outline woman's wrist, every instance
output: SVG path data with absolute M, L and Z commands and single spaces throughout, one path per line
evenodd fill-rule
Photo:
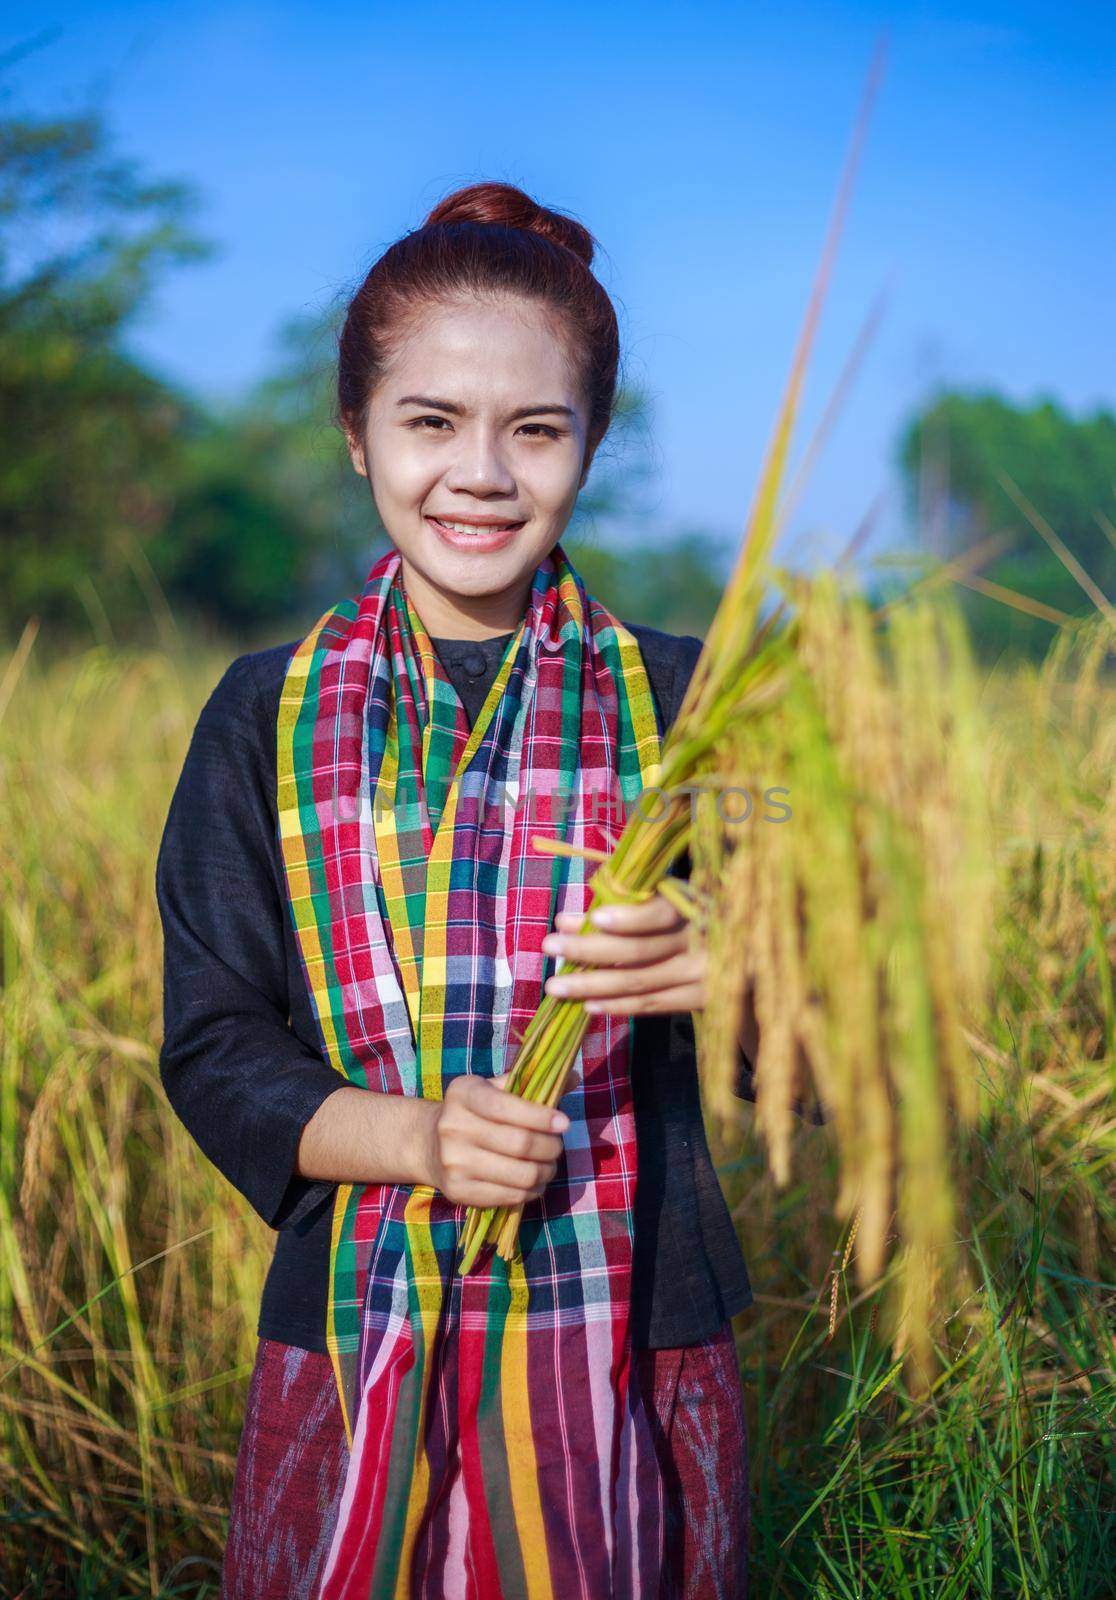
M 312 1179 L 351 1183 L 396 1183 L 432 1185 L 435 1131 L 440 1102 L 419 1097 L 385 1093 L 348 1083 L 328 1096 L 302 1130 L 295 1167 L 300 1175 Z
M 436 1143 L 438 1118 L 442 1101 L 415 1099 L 416 1115 L 413 1132 L 414 1148 L 409 1160 L 417 1175 L 413 1181 L 418 1184 L 434 1188 L 437 1184 Z

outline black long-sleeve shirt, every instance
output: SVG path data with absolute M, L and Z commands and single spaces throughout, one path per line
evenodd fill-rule
M 164 1034 L 159 1071 L 171 1105 L 205 1154 L 278 1234 L 258 1319 L 258 1335 L 324 1352 L 333 1183 L 296 1173 L 300 1134 L 322 1101 L 349 1081 L 324 1059 L 285 902 L 276 813 L 276 726 L 280 688 L 297 641 L 236 658 L 225 672 L 199 716 L 166 821 L 156 865 L 156 890 L 164 937 Z M 702 1122 L 691 1014 L 636 1017 L 632 1065 L 640 1175 L 635 1198 L 632 1333 L 637 1348 L 698 1343 L 753 1300 L 745 1262 L 711 1159 Z M 702 642 L 628 623 L 639 642 L 663 730 L 673 721 Z M 507 640 L 435 643 L 472 717 L 485 697 Z M 753 1099 L 750 1064 L 742 1059 L 736 1093 Z

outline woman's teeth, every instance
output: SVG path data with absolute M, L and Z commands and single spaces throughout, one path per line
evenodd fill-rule
M 442 526 L 463 534 L 476 534 L 503 531 L 519 525 L 514 523 L 495 525 L 478 525 L 455 522 L 447 522 L 442 519 L 432 519 Z

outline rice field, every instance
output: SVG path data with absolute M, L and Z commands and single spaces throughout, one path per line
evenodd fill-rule
M 748 1410 L 753 1496 L 753 1593 L 768 1596 L 1082 1599 L 1116 1594 L 1114 1419 L 1116 955 L 1116 686 L 1107 674 L 1113 637 L 1101 618 L 1075 636 L 1060 634 L 1046 664 L 987 675 L 979 699 L 988 798 L 995 825 L 996 915 L 990 938 L 991 1002 L 965 1033 L 979 1093 L 975 1121 L 949 1134 L 959 1186 L 954 1224 L 960 1262 L 929 1392 L 911 1392 L 884 1329 L 891 1266 L 867 1285 L 858 1276 L 858 1219 L 842 1217 L 832 1127 L 794 1126 L 787 1182 L 775 1184 L 753 1106 L 741 1106 L 735 1127 L 710 1120 L 710 1138 L 748 1259 L 757 1302 L 736 1321 Z M 234 651 L 170 636 L 162 649 L 95 648 L 48 658 L 31 632 L 0 661 L 0 1259 L 0 1593 L 7 1596 L 214 1596 L 260 1294 L 274 1236 L 197 1150 L 166 1104 L 159 1080 L 161 937 L 154 895 L 154 859 L 167 805 L 200 706 Z

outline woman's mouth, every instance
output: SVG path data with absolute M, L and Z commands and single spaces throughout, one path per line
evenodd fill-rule
M 445 521 L 428 515 L 425 519 L 444 543 L 457 550 L 491 551 L 499 549 L 511 542 L 517 532 L 526 524 L 522 521 L 502 524 L 473 524 L 466 522 Z

